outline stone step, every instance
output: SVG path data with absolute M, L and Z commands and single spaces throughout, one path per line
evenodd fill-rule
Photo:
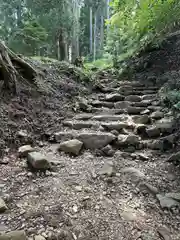
M 114 103 L 115 110 L 116 109 L 126 109 L 126 108 L 131 106 L 136 107 L 147 107 L 151 105 L 152 104 L 153 104 L 152 100 L 143 100 L 139 102 L 138 102 L 122 101 Z
M 145 94 L 147 95 L 144 95 L 140 98 L 143 100 L 153 100 L 157 99 L 157 94 Z
M 144 138 L 156 138 L 162 136 L 166 136 L 173 133 L 174 129 L 174 126 L 172 122 L 161 123 L 157 122 L 154 124 L 149 126 L 144 124 L 141 124 L 137 125 L 135 132 Z
M 96 115 L 92 117 L 92 120 L 99 121 L 127 121 L 129 117 L 129 116 L 124 114 L 118 115 L 112 115 L 106 114 L 108 115 L 103 114 L 105 115 Z
M 150 90 L 154 91 L 158 91 L 159 89 L 158 87 L 150 86 L 138 86 L 134 87 L 130 85 L 126 85 L 128 86 L 122 86 L 117 88 L 113 88 L 114 90 L 116 89 L 120 92 L 123 91 L 121 92 L 131 91 L 129 90 L 136 91 L 136 90 L 139 91 Z
M 60 142 L 69 140 L 74 139 L 76 139 L 82 142 L 85 149 L 92 149 L 90 150 L 100 149 L 104 147 L 113 142 L 116 138 L 113 134 L 104 132 L 96 131 L 84 131 L 78 132 L 80 131 L 70 130 L 72 131 L 56 132 L 54 135 L 54 139 L 57 143 Z
M 176 146 L 177 139 L 177 135 L 175 134 L 171 134 L 169 135 L 164 137 L 160 137 L 160 138 L 154 140 L 150 140 L 142 141 L 145 149 L 146 148 L 153 150 L 168 151 L 172 149 Z
M 157 91 L 151 90 L 142 90 L 144 91 L 138 90 L 140 91 L 136 90 L 130 90 L 126 91 L 122 92 L 124 91 L 118 91 L 118 93 L 124 95 L 124 96 L 135 95 L 139 95 L 140 96 L 150 94 L 157 94 Z
M 94 107 L 101 107 L 114 108 L 114 103 L 113 102 L 109 102 L 96 100 L 94 101 L 90 101 L 90 104 Z
M 145 93 L 143 94 L 154 93 L 152 92 L 157 93 L 159 89 L 158 87 L 148 87 L 144 86 L 143 88 L 143 86 L 137 87 L 132 87 L 130 84 L 129 86 L 117 87 L 102 87 L 100 92 L 105 93 L 120 93 L 122 94 L 128 92 L 129 95 L 129 92 L 133 94 L 135 91 L 136 93 L 137 94 L 142 94 L 143 91 Z
M 140 113 L 146 110 L 146 108 L 142 107 L 135 107 L 131 106 L 126 109 L 126 110 L 128 114 L 135 114 L 133 115 L 142 114 Z
M 104 100 L 108 102 L 112 102 L 123 101 L 125 97 L 123 95 L 116 93 L 112 94 L 109 94 L 105 96 Z
M 98 129 L 100 127 L 100 123 L 99 122 L 91 121 L 87 120 L 89 121 L 82 121 L 78 120 L 80 121 L 75 120 L 71 121 L 73 120 L 67 120 L 63 122 L 63 124 L 66 128 L 67 127 L 77 130 L 84 129 L 94 128 L 92 129 Z
M 99 121 L 94 121 L 86 120 L 88 121 L 71 120 L 67 120 L 63 122 L 63 125 L 66 127 L 68 127 L 75 130 L 86 129 L 100 130 L 100 127 L 104 127 L 102 128 L 107 131 L 115 130 L 119 131 L 123 129 L 134 129 L 136 125 L 131 121 L 132 122 L 128 121 L 121 122 L 119 121 L 111 121 L 107 122 Z
M 92 108 L 91 109 L 91 113 L 95 113 L 98 114 L 96 113 L 103 115 L 112 114 L 114 115 L 121 114 L 125 113 L 124 109 L 120 109 L 106 108 L 103 107 L 99 108 L 94 107 Z

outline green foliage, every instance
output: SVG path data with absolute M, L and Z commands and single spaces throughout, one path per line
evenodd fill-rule
M 39 49 L 42 48 L 46 41 L 47 37 L 47 33 L 46 31 L 37 21 L 33 20 L 34 21 L 29 21 L 24 23 L 22 28 L 18 30 L 10 40 L 8 45 L 14 50 L 17 51 L 22 54 L 31 55 L 36 55 L 37 52 L 38 54 Z
M 99 59 L 95 61 L 88 63 L 85 64 L 85 67 L 88 69 L 95 69 L 93 68 L 102 69 L 100 70 L 112 67 L 112 59 L 102 58 L 100 59 Z
M 111 27 L 110 30 L 108 42 L 109 50 L 114 56 L 126 53 L 129 51 L 130 52 L 124 56 L 128 57 L 145 49 L 149 44 L 153 43 L 158 43 L 164 36 L 167 32 L 171 30 L 174 26 L 180 19 L 180 1 L 172 0 L 141 0 L 137 1 L 133 0 L 113 0 L 111 3 L 113 10 L 113 15 L 109 22 Z M 117 57 L 114 58 L 117 60 Z M 131 51 L 128 50 L 131 49 Z

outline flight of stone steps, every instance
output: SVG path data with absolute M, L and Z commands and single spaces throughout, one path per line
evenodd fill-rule
M 115 85 L 115 87 L 110 87 L 105 83 L 101 89 L 101 92 L 92 94 L 92 96 L 86 99 L 84 98 L 79 100 L 78 104 L 78 108 L 82 110 L 81 112 L 76 114 L 73 118 L 64 120 L 61 131 L 54 133 L 54 141 L 62 144 L 62 150 L 71 152 L 70 148 L 76 148 L 76 146 L 82 146 L 86 149 L 103 151 L 109 154 L 108 151 L 113 152 L 113 149 L 119 149 L 123 151 L 132 152 L 143 149 L 148 149 L 165 151 L 173 148 L 176 141 L 176 136 L 174 133 L 174 121 L 170 114 L 166 113 L 163 109 L 158 98 L 158 87 L 141 83 L 136 81 L 137 82 L 123 82 Z M 82 147 L 78 147 L 79 151 L 76 151 L 76 156 Z M 81 141 L 82 145 L 78 145 Z

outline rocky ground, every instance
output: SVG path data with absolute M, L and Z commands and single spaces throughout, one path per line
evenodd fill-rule
M 142 74 L 137 76 L 138 81 L 121 81 L 104 76 L 99 83 L 98 90 L 91 92 L 85 89 L 81 83 L 77 83 L 67 75 L 55 77 L 57 84 L 54 93 L 40 93 L 32 88 L 28 91 L 21 91 L 21 98 L 5 98 L 1 101 L 2 141 L 6 149 L 0 160 L 0 240 L 46 240 L 58 240 L 62 239 L 73 240 L 104 240 L 108 239 L 117 240 L 176 240 L 180 239 L 179 229 L 180 225 L 180 208 L 179 166 L 178 137 L 175 120 L 170 111 L 161 105 L 158 93 L 160 87 L 155 76 L 147 81 L 143 79 Z M 87 96 L 77 98 L 80 88 L 85 92 Z M 47 74 L 46 78 L 50 83 L 51 76 Z M 70 98 L 69 93 L 75 97 Z M 65 84 L 67 79 L 70 84 Z M 55 86 L 51 84 L 47 86 Z

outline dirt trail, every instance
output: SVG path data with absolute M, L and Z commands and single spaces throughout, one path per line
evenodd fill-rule
M 8 208 L 5 212 L 0 214 L 0 231 L 24 230 L 29 239 L 82 239 L 91 240 L 99 239 L 104 240 L 108 239 L 117 240 L 148 240 L 169 239 L 176 240 L 180 239 L 179 229 L 180 225 L 179 208 L 180 196 L 172 197 L 172 193 L 179 192 L 179 172 L 167 160 L 174 151 L 174 144 L 177 140 L 174 130 L 174 121 L 169 113 L 161 107 L 158 97 L 158 87 L 138 82 L 115 82 L 110 85 L 109 81 L 103 79 L 101 93 L 94 93 L 85 99 L 80 99 L 78 105 L 83 111 L 76 113 L 72 119 L 66 119 L 61 123 L 56 123 L 60 128 L 50 135 L 49 142 L 43 142 L 36 147 L 37 151 L 42 152 L 51 163 L 53 170 L 42 173 L 29 172 L 26 166 L 26 158 L 18 158 L 18 154 L 14 153 L 7 157 L 8 165 L 1 165 L 1 180 L 0 184 L 1 194 Z M 73 156 L 58 150 L 60 143 L 65 142 L 61 149 L 67 152 L 76 151 L 77 157 Z M 76 144 L 72 144 L 71 139 L 76 139 Z M 84 147 L 78 147 L 81 141 Z M 164 192 L 170 194 L 164 196 Z M 19 240 L 24 240 L 22 236 Z

